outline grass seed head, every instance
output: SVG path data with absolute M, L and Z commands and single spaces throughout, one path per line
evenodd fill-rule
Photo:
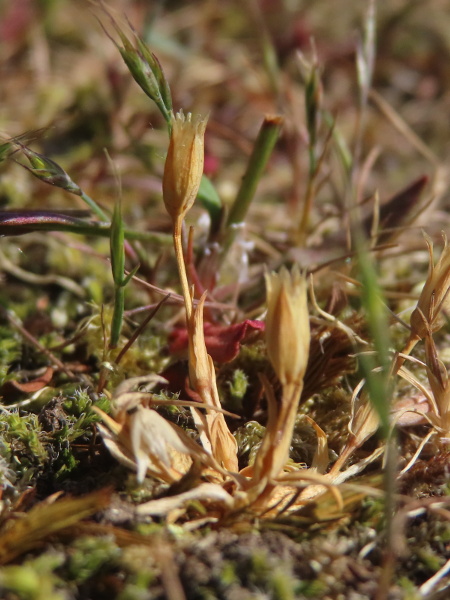
M 108 16 L 112 25 L 120 39 L 122 46 L 114 40 L 104 27 L 105 32 L 117 47 L 127 67 L 135 81 L 149 98 L 154 101 L 166 121 L 170 122 L 172 106 L 172 102 L 170 88 L 161 65 L 155 54 L 153 54 L 128 21 L 128 25 L 131 32 L 130 36 L 126 35 L 125 31 L 122 29 L 105 7 L 103 7 L 105 12 Z
M 265 274 L 267 295 L 266 339 L 268 356 L 282 385 L 293 383 L 302 383 L 308 361 L 310 341 L 310 328 L 307 304 L 307 287 L 305 278 L 295 266 L 290 274 L 284 266 L 279 273 Z
M 165 164 L 163 180 L 163 197 L 166 209 L 174 222 L 178 219 L 183 218 L 187 212 L 192 206 L 196 198 L 203 172 L 204 158 L 204 136 L 207 120 L 198 115 L 193 117 L 190 112 L 185 116 L 181 110 L 172 119 L 172 130 L 168 152 Z
M 49 184 L 63 189 L 73 194 L 80 196 L 82 195 L 82 191 L 78 185 L 74 182 L 59 164 L 44 155 L 40 154 L 21 144 L 16 144 L 26 157 L 31 165 L 29 166 L 19 162 L 20 165 L 26 169 L 36 177 L 42 181 Z

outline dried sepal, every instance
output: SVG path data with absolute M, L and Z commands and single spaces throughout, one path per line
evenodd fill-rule
M 339 476 L 344 465 L 353 452 L 364 444 L 377 430 L 380 424 L 379 418 L 366 390 L 361 391 L 366 381 L 362 380 L 355 389 L 352 394 L 351 407 L 351 417 L 348 425 L 349 435 L 348 439 L 338 458 L 327 475 L 333 482 Z
M 425 421 L 431 424 L 445 443 L 450 437 L 450 383 L 446 367 L 439 358 L 435 343 L 431 335 L 426 335 L 425 342 L 426 363 L 408 356 L 409 360 L 426 367 L 429 388 L 403 366 L 399 369 L 399 375 L 419 390 L 423 395 L 422 401 L 410 407 L 397 407 L 396 422 L 402 422 L 403 413 L 413 413 Z
M 193 461 L 189 458 L 191 451 L 182 441 L 180 433 L 165 419 L 154 410 L 140 407 L 129 416 L 129 420 L 119 439 L 123 439 L 124 435 L 128 435 L 131 449 L 137 465 L 137 480 L 142 482 L 149 467 L 157 468 L 166 477 L 172 477 L 176 470 L 181 474 L 186 473 Z M 182 460 L 180 456 L 184 456 L 186 460 Z
M 165 419 L 154 410 L 145 405 L 145 398 L 148 398 L 148 394 L 130 391 L 139 384 L 147 383 L 149 388 L 166 380 L 158 376 L 148 376 L 133 379 L 123 382 L 116 391 L 113 397 L 113 418 L 94 407 L 95 412 L 100 415 L 106 427 L 99 426 L 106 446 L 117 459 L 128 467 L 136 468 L 138 481 L 142 482 L 147 472 L 169 483 L 177 481 L 188 471 L 194 459 L 204 463 L 208 463 L 207 455 L 201 447 L 188 437 L 181 428 Z
M 126 466 L 137 471 L 137 478 L 139 482 L 143 481 L 147 473 L 168 483 L 172 483 L 180 479 L 190 468 L 193 456 L 201 459 L 202 450 L 200 446 L 194 447 L 186 441 L 187 436 L 182 429 L 167 421 L 154 410 L 138 406 L 134 411 L 121 416 L 121 424 L 98 409 L 95 410 L 102 418 L 106 426 L 99 426 L 105 445 L 117 460 Z

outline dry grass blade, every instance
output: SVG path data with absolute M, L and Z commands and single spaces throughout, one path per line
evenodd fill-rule
M 51 534 L 72 526 L 82 520 L 89 517 L 107 507 L 110 501 L 111 489 L 104 489 L 78 498 L 65 498 L 52 502 L 44 501 L 34 507 L 26 514 L 6 523 L 0 531 L 0 564 L 6 564 L 23 554 L 42 545 Z

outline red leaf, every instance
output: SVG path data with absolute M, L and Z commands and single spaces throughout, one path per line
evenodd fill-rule
M 34 393 L 40 390 L 49 384 L 52 378 L 54 373 L 54 368 L 48 366 L 43 374 L 32 380 L 27 382 L 21 382 L 13 380 L 6 381 L 2 389 L 3 394 L 9 390 L 24 393 Z
M 229 362 L 235 358 L 238 354 L 240 349 L 240 344 L 247 341 L 251 334 L 258 331 L 264 331 L 264 322 L 256 320 L 246 320 L 242 322 L 227 326 L 216 325 L 211 323 L 205 323 L 204 328 L 205 341 L 208 352 L 215 362 L 222 363 Z M 176 355 L 184 354 L 188 348 L 188 336 L 186 328 L 177 328 L 169 335 L 169 350 L 171 354 Z

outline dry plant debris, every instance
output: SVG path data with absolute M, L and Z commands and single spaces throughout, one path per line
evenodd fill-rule
M 446 0 L 346 3 L 251 0 L 243 5 L 207 0 L 198 3 L 86 2 L 35 3 L 20 0 L 0 8 L 0 67 L 4 83 L 0 119 L 0 263 L 2 282 L 0 313 L 0 587 L 2 599 L 62 600 L 76 598 L 154 599 L 317 598 L 386 599 L 446 598 L 450 585 L 450 398 L 448 340 L 450 274 L 445 122 L 450 50 L 444 33 L 450 22 Z

